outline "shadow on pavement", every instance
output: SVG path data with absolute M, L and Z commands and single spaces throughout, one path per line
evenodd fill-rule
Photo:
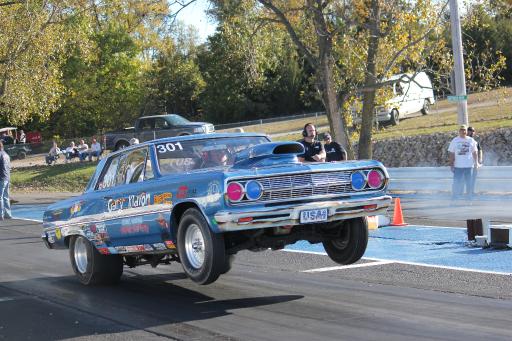
M 196 321 L 206 320 L 232 314 L 231 310 L 287 303 L 304 297 L 300 295 L 282 295 L 258 297 L 212 297 L 200 291 L 219 293 L 224 296 L 234 296 L 242 294 L 238 290 L 231 292 L 219 281 L 207 287 L 199 287 L 192 283 L 181 273 L 170 274 L 142 276 L 124 276 L 120 284 L 116 286 L 104 286 L 86 287 L 77 282 L 74 276 L 40 278 L 8 282 L 0 282 L 0 339 L 13 340 L 27 339 L 48 340 L 105 334 L 131 332 L 156 328 L 160 330 L 157 334 L 175 337 L 182 336 L 187 339 L 192 338 L 209 338 L 217 334 L 189 323 Z M 197 290 L 182 286 L 189 285 Z M 172 282 L 179 281 L 180 285 Z

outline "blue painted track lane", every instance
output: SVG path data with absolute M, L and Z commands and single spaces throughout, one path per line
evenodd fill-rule
M 419 263 L 437 266 L 442 266 L 507 273 L 512 273 L 512 250 L 508 249 L 499 250 L 491 248 L 485 249 L 470 246 L 467 240 L 466 230 L 462 228 L 454 228 L 407 226 L 405 227 L 385 227 L 371 231 L 367 249 L 364 257 L 385 260 Z M 37 220 L 41 220 L 46 205 L 16 205 L 12 207 L 13 217 Z M 313 252 L 326 252 L 321 244 L 310 244 L 306 242 L 299 242 L 286 248 L 290 250 Z

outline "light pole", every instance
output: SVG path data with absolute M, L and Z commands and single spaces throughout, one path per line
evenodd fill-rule
M 461 29 L 458 5 L 458 0 L 450 0 L 450 12 L 451 28 L 453 52 L 454 64 L 455 95 L 457 96 L 458 116 L 458 124 L 464 124 L 468 125 L 469 122 L 467 108 L 467 99 L 465 79 L 463 54 L 461 33 Z

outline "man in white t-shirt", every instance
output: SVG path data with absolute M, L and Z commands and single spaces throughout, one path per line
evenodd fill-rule
M 88 154 L 89 147 L 82 138 L 80 141 L 80 143 L 77 148 L 78 150 L 80 162 L 84 161 L 86 158 Z
M 96 157 L 98 161 L 102 152 L 102 149 L 100 144 L 95 137 L 93 137 L 91 143 L 91 147 L 88 153 L 88 157 L 89 161 L 92 161 L 92 157 Z
M 466 188 L 466 193 L 469 195 L 473 193 L 471 177 L 472 177 L 472 170 L 479 167 L 477 152 L 477 144 L 475 140 L 467 135 L 467 127 L 463 124 L 459 129 L 459 136 L 455 137 L 451 142 L 448 149 L 449 155 L 449 164 L 454 175 L 452 189 L 452 198 L 457 199 L 464 193 L 464 185 Z

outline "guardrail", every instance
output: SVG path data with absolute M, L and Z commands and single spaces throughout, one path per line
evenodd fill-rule
M 451 192 L 453 178 L 453 174 L 449 167 L 404 167 L 400 168 L 388 168 L 388 172 L 390 176 L 390 183 L 389 190 L 392 192 L 411 192 L 420 193 L 443 192 Z M 480 194 L 512 195 L 512 166 L 484 166 L 479 168 L 475 188 L 475 193 Z

